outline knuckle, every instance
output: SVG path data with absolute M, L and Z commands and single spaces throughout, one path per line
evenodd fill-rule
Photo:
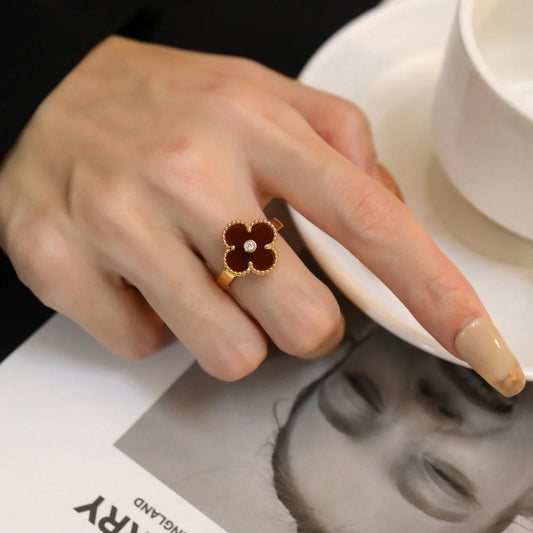
M 441 309 L 450 305 L 455 306 L 457 302 L 461 302 L 462 305 L 466 305 L 465 299 L 465 295 L 470 294 L 469 290 L 469 285 L 466 279 L 452 271 L 445 269 L 430 277 L 426 281 L 423 286 L 423 290 L 419 293 L 422 300 L 422 305 L 431 308 Z
M 188 204 L 192 191 L 194 194 L 203 181 L 199 178 L 208 172 L 208 159 L 205 148 L 201 144 L 190 139 L 177 141 L 168 146 L 162 147 L 154 151 L 147 157 L 144 167 L 144 174 L 148 185 L 155 193 L 170 199 L 179 206 Z
M 229 341 L 223 345 L 219 344 L 214 352 L 207 358 L 200 359 L 201 366 L 210 374 L 223 381 L 231 382 L 239 380 L 252 373 L 261 363 L 265 358 L 267 354 L 267 350 L 266 343 L 262 339 L 259 341 L 254 341 L 238 344 Z
M 246 126 L 249 122 L 251 117 L 257 114 L 261 114 L 261 99 L 258 91 L 252 84 L 242 80 L 230 77 L 219 77 L 210 87 L 204 97 L 203 108 L 209 117 L 211 123 L 215 123 L 232 128 L 227 131 L 238 131 Z
M 350 127 L 351 130 L 356 132 L 368 134 L 370 132 L 371 128 L 369 120 L 366 115 L 361 109 L 350 102 L 339 98 L 336 98 L 334 105 L 336 109 L 336 115 L 338 115 L 340 120 Z
M 366 187 L 358 188 L 348 185 L 340 195 L 343 201 L 338 212 L 338 220 L 341 227 L 348 236 L 357 242 L 375 245 L 385 244 L 393 240 L 399 228 L 402 205 L 393 195 L 388 193 L 381 185 L 368 180 Z
M 371 170 L 371 166 L 377 157 L 374 145 L 370 124 L 365 114 L 351 102 L 335 96 L 325 95 L 324 104 L 316 107 L 319 113 L 316 118 L 315 129 L 323 139 L 357 165 L 367 172 Z
M 352 137 L 369 136 L 371 131 L 370 121 L 364 112 L 357 106 L 351 102 L 342 98 L 332 95 L 328 95 L 328 100 L 324 107 L 332 123 L 341 128 Z
M 19 239 L 12 251 L 12 260 L 20 280 L 33 291 L 38 298 L 47 306 L 55 308 L 57 302 L 59 290 L 62 285 L 61 280 L 70 260 L 71 251 L 66 237 L 57 225 L 47 217 L 39 216 L 26 223 L 24 229 L 24 239 Z
M 238 100 L 242 97 L 247 97 L 252 91 L 252 85 L 245 81 L 232 76 L 227 76 L 221 75 L 214 79 L 209 92 L 212 94 L 218 95 L 229 100 Z
M 253 59 L 239 56 L 228 57 L 228 61 L 230 64 L 233 72 L 240 73 L 244 71 L 248 72 L 250 74 L 259 73 L 259 74 L 270 71 L 269 69 L 257 61 Z
M 161 322 L 157 321 L 153 321 L 142 325 L 135 330 L 132 335 L 128 335 L 128 338 L 118 349 L 114 350 L 117 355 L 125 359 L 134 361 L 142 359 L 152 354 L 161 348 L 164 343 L 166 331 L 165 325 Z
M 140 211 L 135 190 L 126 184 L 116 180 L 108 179 L 104 186 L 94 188 L 98 190 L 88 190 L 78 196 L 75 203 L 75 210 L 82 217 L 84 224 L 88 226 L 91 232 L 95 233 L 98 239 L 102 238 L 109 240 L 124 242 L 132 237 L 136 219 Z
M 221 166 L 225 164 L 232 157 L 227 149 L 220 155 L 220 147 L 213 148 L 208 139 L 201 141 L 193 139 L 153 152 L 146 161 L 145 174 L 149 190 L 166 204 L 172 206 L 172 210 L 181 214 L 188 220 L 209 220 L 214 214 L 212 206 L 221 204 L 234 188 L 239 179 L 239 174 L 229 175 L 225 181 L 219 180 Z
M 280 340 L 276 342 L 280 348 L 287 353 L 300 357 L 305 357 L 314 353 L 322 346 L 337 332 L 341 318 L 339 308 L 332 296 L 318 301 L 302 303 L 297 309 L 291 312 L 291 320 L 285 321 L 285 327 Z
M 333 95 L 324 93 L 324 100 L 321 108 L 329 118 L 332 123 L 345 129 L 353 134 L 355 132 L 366 133 L 370 132 L 371 128 L 369 120 L 363 111 L 357 106 L 351 102 L 340 97 Z
M 214 179 L 219 172 L 216 165 L 209 154 L 197 144 L 191 144 L 165 149 L 153 154 L 148 161 L 145 174 L 149 189 L 166 204 L 170 203 L 175 211 L 185 215 L 189 219 L 197 220 L 203 217 L 207 206 L 219 204 L 221 193 L 218 181 Z
M 339 112 L 339 121 L 341 132 L 345 138 L 353 141 L 355 139 L 358 143 L 366 148 L 368 159 L 376 159 L 377 156 L 373 142 L 371 126 L 367 117 L 357 108 L 351 105 L 344 103 Z

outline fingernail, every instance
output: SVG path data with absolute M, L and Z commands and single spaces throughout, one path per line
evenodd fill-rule
M 455 340 L 455 346 L 462 358 L 484 379 L 504 396 L 510 397 L 519 393 L 525 387 L 525 377 L 518 361 L 496 328 L 488 318 L 480 317 L 469 323 L 457 336 Z

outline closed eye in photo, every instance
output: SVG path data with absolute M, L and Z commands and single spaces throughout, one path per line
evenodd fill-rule
M 475 488 L 470 480 L 455 467 L 443 461 L 430 457 L 424 457 L 422 462 L 428 475 L 433 482 L 448 495 L 461 501 L 467 500 L 477 504 L 475 496 Z

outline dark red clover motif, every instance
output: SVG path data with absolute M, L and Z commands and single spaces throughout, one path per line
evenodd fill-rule
M 258 220 L 249 225 L 242 221 L 235 221 L 227 225 L 223 234 L 223 241 L 227 248 L 224 259 L 227 267 L 237 275 L 244 275 L 250 272 L 258 274 L 265 274 L 271 271 L 277 261 L 277 253 L 273 248 L 273 244 L 276 238 L 276 232 L 271 223 L 265 220 Z

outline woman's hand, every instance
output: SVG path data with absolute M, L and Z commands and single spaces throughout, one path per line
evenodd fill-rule
M 331 349 L 343 336 L 344 322 L 331 291 L 311 274 L 282 238 L 278 238 L 279 265 L 271 276 L 238 278 L 225 293 L 215 284 L 213 274 L 222 270 L 221 231 L 230 220 L 264 218 L 263 209 L 273 197 L 281 197 L 349 249 L 394 291 L 426 329 L 449 351 L 459 356 L 455 337 L 474 319 L 488 316 L 472 287 L 429 238 L 409 210 L 372 176 L 379 176 L 369 126 L 362 112 L 346 101 L 306 87 L 247 60 L 193 53 L 111 37 L 94 49 L 43 102 L 3 164 L 0 176 L 0 243 L 10 257 L 20 278 L 44 303 L 72 318 L 115 353 L 134 359 L 156 350 L 165 335 L 165 324 L 190 349 L 207 372 L 229 381 L 253 371 L 266 355 L 265 331 L 284 352 L 311 358 Z M 473 351 L 461 353 L 492 383 L 516 374 L 510 392 L 520 387 L 516 362 L 510 352 L 481 353 L 475 342 Z M 466 330 L 467 341 L 480 331 L 479 325 Z M 490 336 L 481 319 L 484 340 Z

